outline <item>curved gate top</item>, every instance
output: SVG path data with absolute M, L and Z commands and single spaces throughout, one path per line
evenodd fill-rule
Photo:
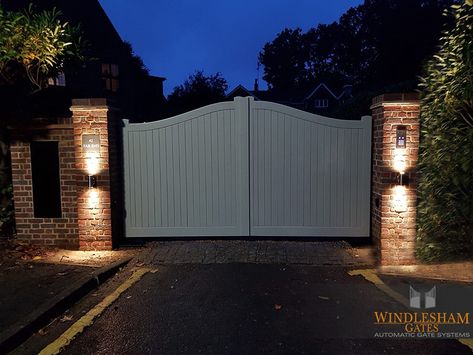
M 371 117 L 367 116 L 358 121 L 341 120 L 319 116 L 278 104 L 238 97 L 234 101 L 214 104 L 157 122 L 130 124 L 126 121 L 123 129 L 126 224 L 126 237 L 207 236 L 261 236 L 368 237 L 370 221 Z

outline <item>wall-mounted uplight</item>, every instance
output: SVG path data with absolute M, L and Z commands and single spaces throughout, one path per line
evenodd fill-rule
M 100 136 L 95 134 L 86 134 L 82 136 L 82 149 L 83 153 L 86 157 L 86 168 L 88 176 L 88 185 L 89 189 L 93 189 L 97 187 L 97 175 L 99 171 L 100 142 Z
M 405 173 L 407 165 L 406 162 L 406 126 L 396 126 L 396 147 L 394 152 L 393 163 L 393 168 L 398 172 L 397 181 L 397 185 L 406 186 L 408 183 L 408 178 Z
M 94 175 L 89 175 L 88 178 L 88 185 L 89 189 L 96 188 L 97 188 L 97 177 Z

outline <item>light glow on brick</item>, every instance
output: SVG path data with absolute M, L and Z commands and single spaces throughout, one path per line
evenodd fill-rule
M 405 149 L 396 148 L 394 152 L 393 161 L 393 166 L 394 170 L 395 170 L 401 174 L 404 174 L 406 170 L 406 158 Z
M 100 200 L 99 192 L 98 189 L 91 189 L 87 191 L 88 195 L 88 207 L 91 208 L 98 208 Z
M 86 167 L 88 175 L 97 175 L 100 171 L 99 162 L 99 158 L 96 156 L 91 156 L 87 158 L 86 159 Z
M 393 188 L 392 197 L 392 205 L 393 209 L 397 212 L 403 212 L 407 211 L 407 191 L 405 186 L 398 185 Z

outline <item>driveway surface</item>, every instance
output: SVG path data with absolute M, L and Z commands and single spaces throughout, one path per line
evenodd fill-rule
M 470 349 L 456 340 L 436 340 L 379 338 L 387 329 L 375 324 L 373 311 L 408 311 L 408 309 L 361 276 L 349 276 L 349 270 L 372 267 L 369 251 L 353 247 L 343 242 L 249 241 L 176 241 L 151 243 L 125 270 L 72 308 L 67 316 L 52 325 L 17 349 L 14 354 L 35 354 L 56 339 L 77 320 L 106 296 L 125 282 L 135 269 L 150 268 L 158 271 L 149 273 L 129 288 L 63 350 L 65 354 L 317 354 L 471 354 Z M 406 284 L 397 291 L 403 292 Z
M 160 266 L 158 273 L 146 275 L 140 282 L 130 289 L 65 350 L 65 354 L 313 354 L 468 354 L 470 349 L 454 340 L 441 340 L 373 339 L 373 335 L 379 330 L 373 323 L 373 310 L 406 310 L 361 277 L 348 276 L 346 268 L 291 265 L 234 264 L 196 264 Z

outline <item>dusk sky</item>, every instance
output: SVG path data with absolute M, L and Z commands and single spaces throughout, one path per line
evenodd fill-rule
M 169 94 L 175 86 L 180 84 L 191 74 L 202 68 L 207 75 L 220 71 L 229 84 L 229 91 L 240 83 L 251 89 L 256 76 L 257 55 L 265 43 L 274 39 L 277 33 L 287 27 L 291 28 L 300 27 L 305 30 L 320 23 L 329 23 L 336 20 L 350 7 L 360 4 L 363 0 L 241 0 L 237 1 L 221 0 L 205 0 L 201 1 L 189 0 L 143 0 L 139 1 L 121 0 L 99 0 L 123 39 L 132 43 L 136 53 L 141 56 L 153 75 L 166 77 L 165 86 L 165 95 Z M 260 75 L 260 88 L 265 88 L 266 84 L 262 80 L 262 69 Z

